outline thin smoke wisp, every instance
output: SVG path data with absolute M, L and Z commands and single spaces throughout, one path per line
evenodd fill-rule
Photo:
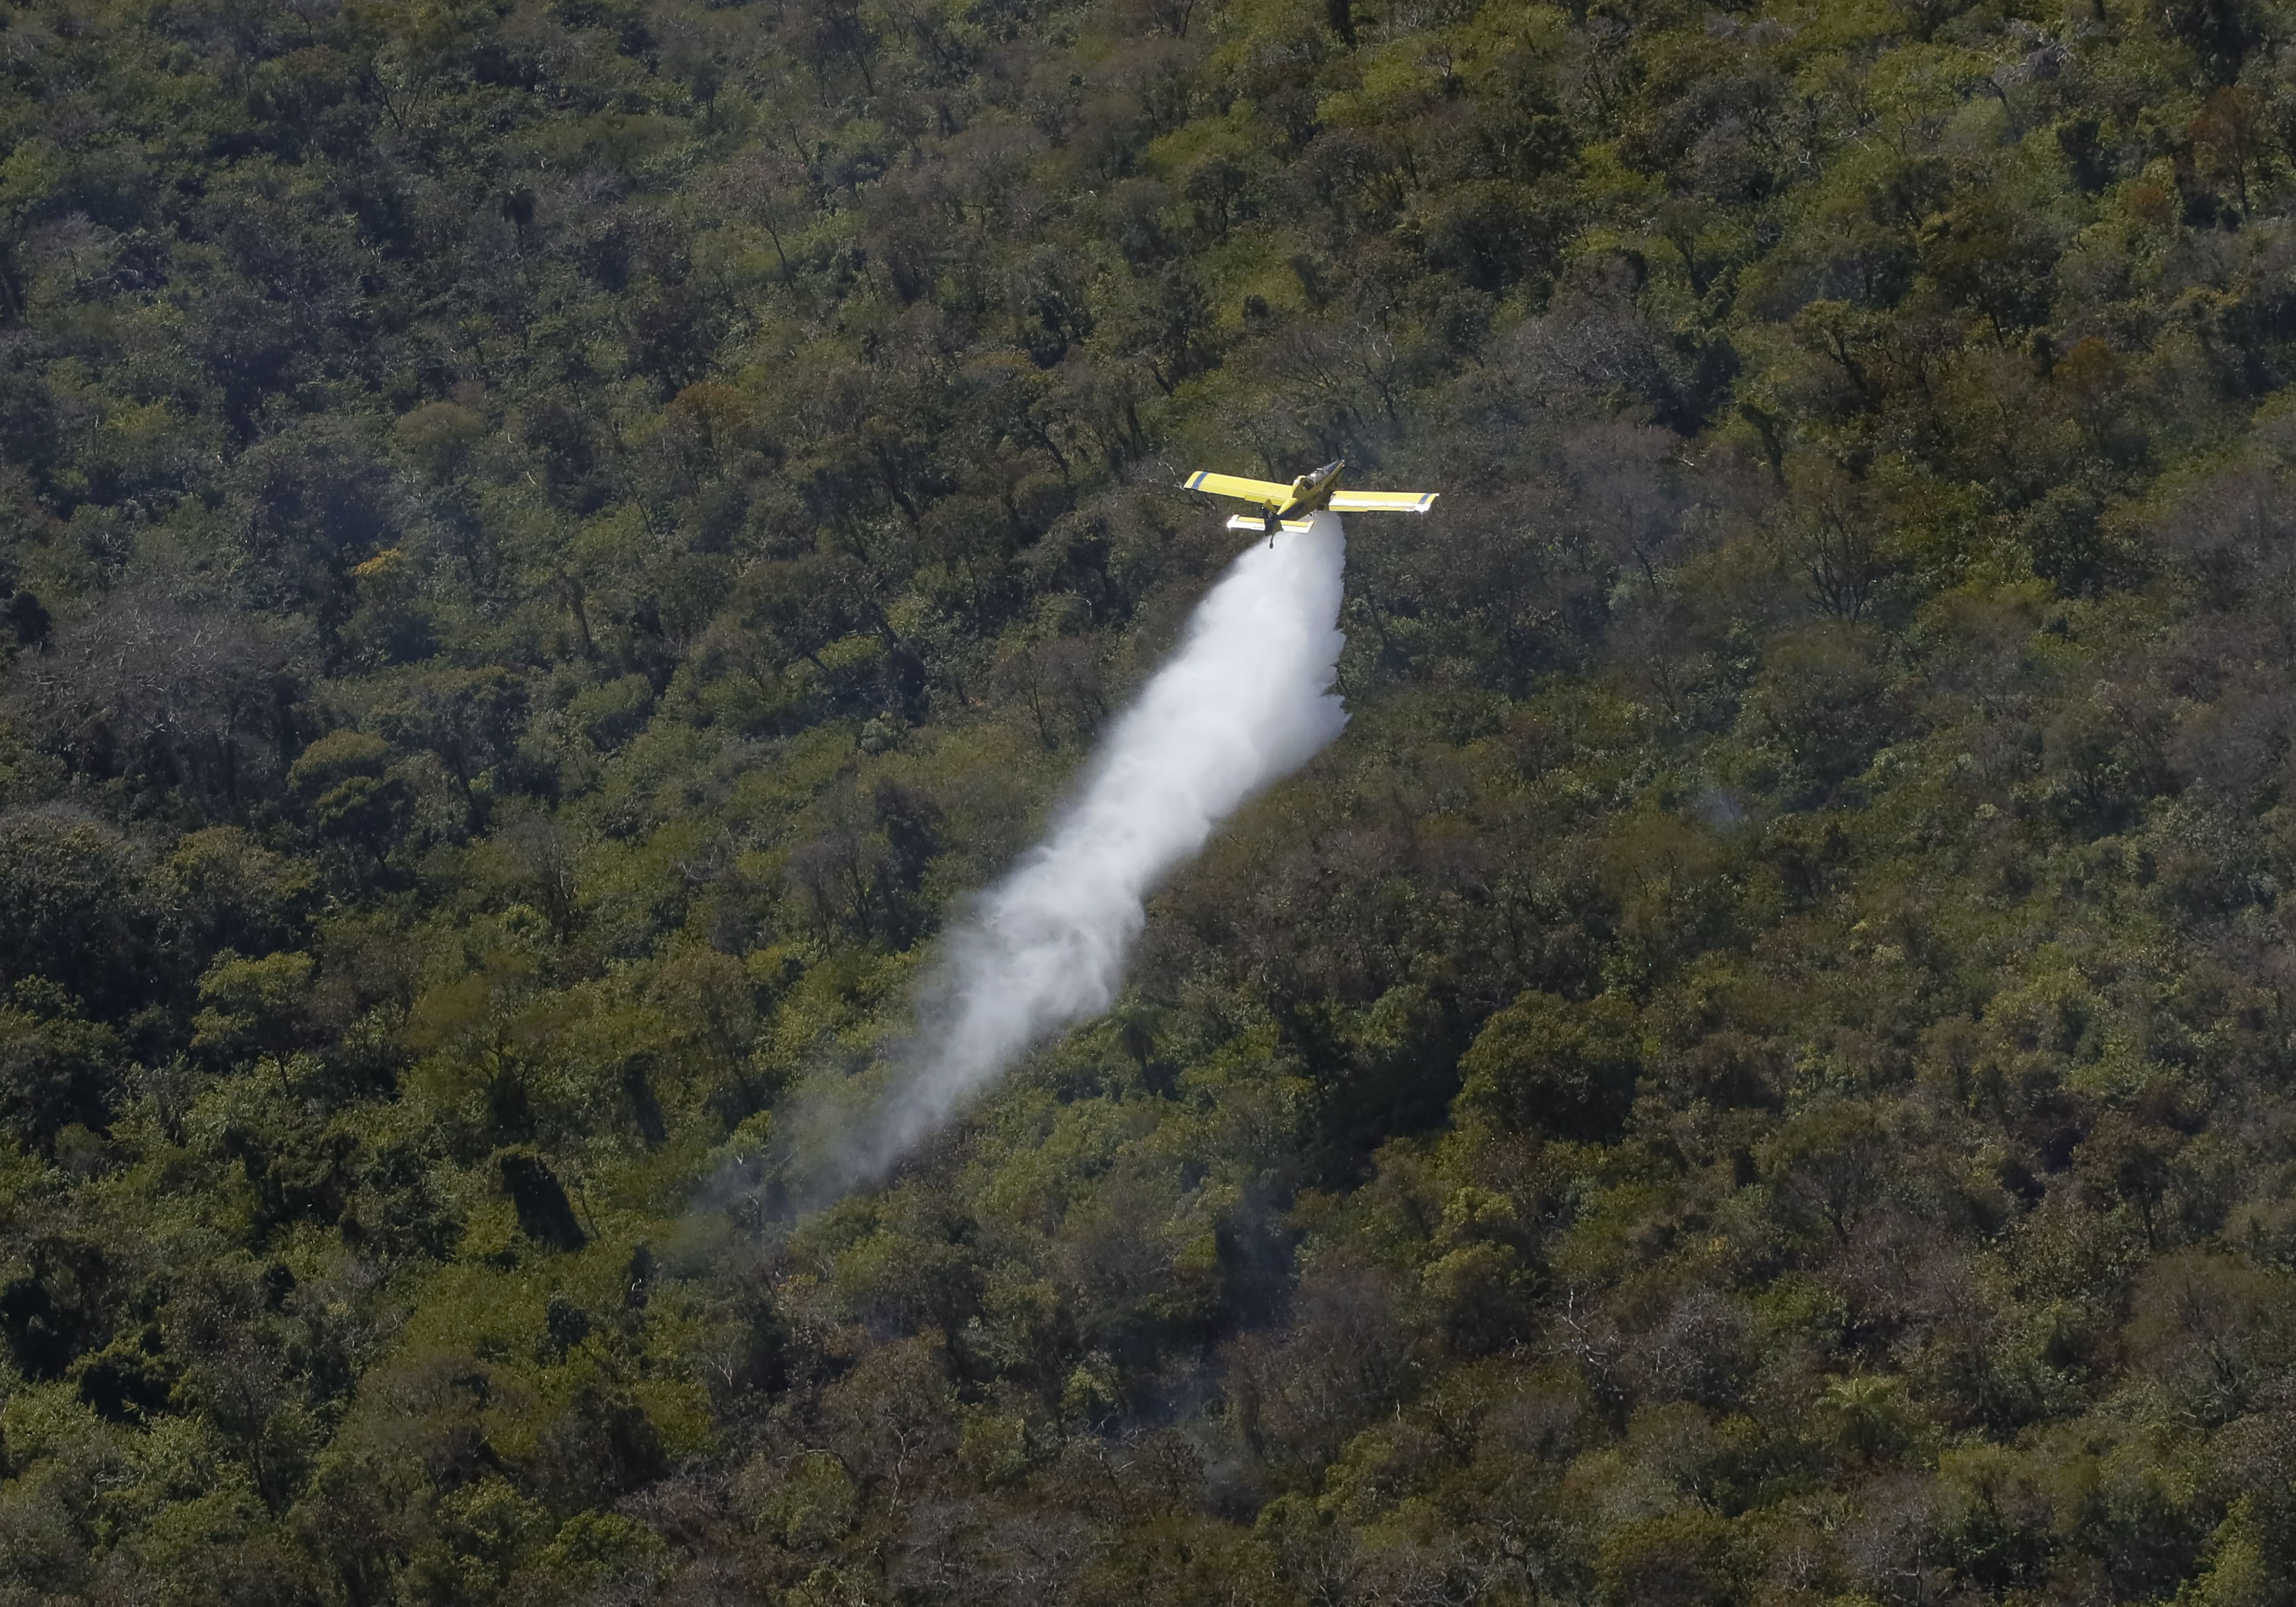
M 1339 734 L 1347 717 L 1335 692 L 1345 539 L 1337 516 L 1316 513 L 1311 529 L 1251 545 L 1199 605 L 1177 650 L 1111 726 L 1080 788 L 1043 839 L 952 928 L 918 997 L 916 1031 L 897 1054 L 888 1089 L 832 1164 L 839 1189 L 881 1174 L 979 1089 L 1059 1029 L 1106 1011 L 1119 993 L 1128 955 L 1145 923 L 1144 898 L 1163 878 L 1200 851 L 1217 825 L 1251 796 L 1302 765 Z

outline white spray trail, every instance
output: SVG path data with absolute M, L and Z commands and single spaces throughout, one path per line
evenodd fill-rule
M 1043 840 L 950 931 L 919 998 L 918 1031 L 849 1164 L 857 1177 L 878 1174 L 947 1119 L 964 1100 L 1058 1029 L 1107 1011 L 1119 990 L 1128 951 L 1144 925 L 1144 898 L 1165 876 L 1201 850 L 1218 824 L 1252 795 L 1300 767 L 1339 734 L 1347 717 L 1333 687 L 1340 649 L 1344 542 L 1338 517 L 1318 512 L 1308 530 L 1252 544 L 1197 608 L 1177 652 L 1112 726 L 1078 794 Z

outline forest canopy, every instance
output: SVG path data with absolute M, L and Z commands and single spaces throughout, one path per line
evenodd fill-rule
M 2296 1601 L 2296 973 L 2277 897 L 2296 882 L 2296 7 L 2261 0 L 4 0 L 0 89 L 0 1603 L 332 1607 L 530 1603 L 1751 1604 Z M 806 1214 L 778 1187 L 775 1125 L 797 1086 L 862 1072 L 898 1032 L 937 931 L 1025 846 L 1240 540 L 1172 482 L 1201 467 L 1281 479 L 1343 455 L 1358 482 L 1441 490 L 1436 514 L 1349 529 L 1344 735 L 1160 892 L 1119 1007 L 1041 1052 L 882 1185 Z

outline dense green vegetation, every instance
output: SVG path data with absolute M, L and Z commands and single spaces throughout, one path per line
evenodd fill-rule
M 2296 968 L 2278 898 L 2296 879 L 2296 8 L 2253 0 L 1518 4 L 1389 0 L 6 0 L 0 94 L 0 1602 L 16 1603 L 2290 1603 L 2296 1592 Z M 1283 475 L 1343 453 L 1377 483 L 1442 488 L 1440 513 L 1351 529 L 1346 737 L 1245 816 L 1160 900 L 1124 1006 L 1035 1059 L 882 1191 L 792 1220 L 775 1171 L 776 1104 L 869 1064 L 952 902 L 1009 863 L 1233 547 L 1171 480 L 1202 465 Z

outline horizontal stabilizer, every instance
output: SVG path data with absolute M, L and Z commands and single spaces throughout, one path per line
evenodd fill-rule
M 1342 490 L 1332 495 L 1329 505 L 1333 511 L 1341 512 L 1382 511 L 1424 513 L 1430 511 L 1439 493 L 1391 492 Z
M 1264 534 L 1268 533 L 1265 517 L 1238 514 L 1230 517 L 1226 523 L 1228 529 Z M 1281 529 L 1296 533 L 1306 533 L 1313 528 L 1311 521 L 1285 521 L 1281 523 Z
M 1206 471 L 1195 471 L 1183 484 L 1185 488 L 1279 506 L 1291 498 L 1293 488 L 1288 485 Z

